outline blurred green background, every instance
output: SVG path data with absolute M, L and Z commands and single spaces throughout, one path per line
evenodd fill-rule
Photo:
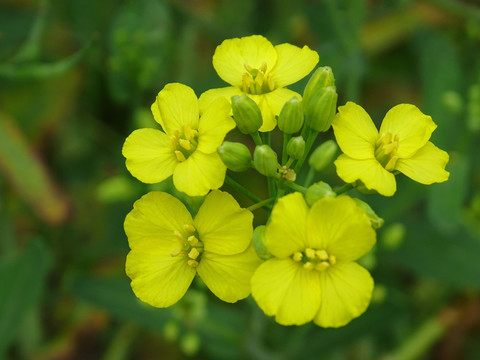
M 225 0 L 1 0 L 0 5 L 0 359 L 208 359 L 480 359 L 480 81 L 480 6 L 477 0 L 395 0 L 389 1 L 343 0 L 339 1 Z M 136 199 L 152 189 L 173 190 L 168 182 L 153 187 L 142 184 L 128 174 L 120 151 L 125 137 L 137 127 L 155 127 L 149 108 L 159 90 L 168 82 L 181 82 L 193 87 L 196 93 L 225 85 L 216 74 L 210 61 L 215 49 L 224 39 L 261 33 L 275 44 L 286 42 L 315 49 L 320 55 L 320 65 L 333 67 L 341 106 L 349 99 L 362 105 L 379 124 L 387 110 L 400 102 L 414 103 L 438 124 L 432 142 L 450 153 L 450 181 L 427 187 L 401 177 L 394 198 L 350 193 L 367 201 L 385 221 L 374 252 L 361 261 L 373 274 L 377 286 L 368 312 L 342 329 L 323 329 L 311 324 L 300 327 L 282 327 L 263 314 L 250 298 L 233 305 L 223 304 L 197 282 L 178 305 L 168 309 L 154 309 L 135 299 L 123 270 L 128 246 L 122 222 Z M 332 165 L 320 177 L 335 186 L 341 184 Z M 306 79 L 290 87 L 301 92 Z M 259 224 L 266 215 L 257 209 Z M 331 130 L 318 140 L 332 138 Z

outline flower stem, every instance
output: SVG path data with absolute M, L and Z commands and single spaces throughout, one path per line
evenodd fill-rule
M 283 136 L 283 140 L 282 157 L 282 165 L 286 165 L 285 164 L 287 160 L 287 145 L 291 137 L 291 134 L 284 133 Z
M 285 181 L 284 184 L 294 190 L 303 193 L 301 194 L 305 194 L 307 190 L 307 188 L 297 184 L 291 181 Z
M 310 129 L 308 133 L 308 136 L 306 142 L 305 149 L 304 153 L 295 166 L 294 171 L 298 174 L 311 149 L 314 143 L 319 132 L 314 130 Z
M 270 198 L 263 200 L 259 202 L 248 207 L 247 210 L 252 211 L 262 207 L 266 208 L 267 210 L 271 210 L 272 207 L 268 204 L 272 202 L 277 198 L 275 197 L 270 197 Z
M 348 191 L 354 188 L 354 185 L 352 184 L 345 184 L 345 185 L 335 188 L 334 190 L 337 195 L 339 195 Z
M 252 193 L 252 192 L 236 181 L 227 175 L 225 178 L 225 183 L 227 184 L 253 201 L 257 203 L 261 201 L 262 201 L 261 198 Z
M 254 141 L 257 146 L 263 145 L 263 144 L 262 140 L 258 131 L 257 132 L 250 134 Z
M 308 171 L 307 176 L 304 182 L 304 186 L 307 187 L 309 187 L 312 183 L 314 179 L 315 173 L 315 169 L 311 167 L 310 167 Z

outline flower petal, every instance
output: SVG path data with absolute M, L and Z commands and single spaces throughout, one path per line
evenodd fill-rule
M 416 106 L 408 104 L 401 104 L 394 107 L 388 111 L 384 119 L 380 128 L 380 135 L 390 132 L 394 135 L 398 135 L 399 139 L 399 145 L 396 154 L 399 158 L 407 158 L 413 155 L 419 149 L 425 145 L 430 138 L 433 131 L 435 130 L 436 126 L 431 117 L 422 113 Z
M 307 270 L 300 264 L 288 259 L 271 259 L 260 265 L 252 278 L 252 295 L 259 306 L 267 315 L 271 316 L 276 315 L 275 319 L 279 324 L 286 325 L 302 325 L 312 320 L 319 309 L 320 301 L 320 288 L 319 273 L 315 271 Z
M 137 243 L 149 240 L 155 240 L 158 247 L 164 244 L 166 251 L 170 253 L 178 246 L 178 241 L 174 234 L 175 230 L 185 235 L 187 234 L 184 228 L 184 224 L 193 224 L 193 220 L 190 214 L 184 205 L 176 198 L 164 192 L 153 191 L 145 195 L 134 203 L 134 207 L 126 217 L 124 224 L 124 229 L 128 239 L 130 247 L 133 248 Z
M 295 192 L 282 197 L 278 201 L 273 208 L 269 223 L 266 228 L 265 239 L 266 246 L 270 253 L 279 258 L 286 258 L 298 251 L 303 251 L 306 246 L 306 220 L 309 209 L 301 193 Z
M 141 300 L 153 306 L 161 308 L 167 307 L 172 305 L 182 298 L 190 285 L 196 273 L 195 269 L 187 265 L 187 258 L 185 252 L 174 257 L 164 250 L 164 246 L 159 246 L 159 241 L 150 239 L 136 244 L 127 256 L 126 267 L 126 273 L 131 279 L 131 286 L 136 296 Z
M 290 44 L 286 43 L 275 46 L 275 50 L 277 51 L 277 61 L 275 67 L 272 69 L 271 74 L 275 88 L 280 88 L 294 83 L 303 78 L 311 72 L 318 62 L 319 58 L 318 53 L 307 46 L 300 48 Z
M 208 194 L 200 208 L 194 220 L 194 225 L 198 232 L 200 239 L 204 244 L 205 252 L 209 252 L 224 255 L 231 255 L 243 252 L 251 242 L 253 231 L 253 215 L 250 211 L 241 208 L 237 202 L 229 193 L 215 190 Z
M 374 284 L 373 280 L 368 271 L 359 265 L 353 262 L 351 263 L 343 263 L 337 264 L 320 274 L 321 297 L 320 308 L 314 320 L 317 325 L 324 327 L 338 327 L 343 326 L 363 313 L 367 308 L 370 302 Z
M 167 134 L 171 134 L 175 130 L 179 130 L 183 132 L 183 126 L 188 125 L 194 129 L 198 129 L 199 115 L 199 109 L 198 100 L 193 90 L 188 86 L 178 83 L 169 83 L 159 93 L 153 106 L 156 104 L 159 110 L 160 117 L 156 116 L 156 120 L 161 122 L 162 127 Z M 152 110 L 155 118 L 156 110 Z
M 130 173 L 136 178 L 145 183 L 157 183 L 162 181 L 172 175 L 174 170 L 178 163 L 173 151 L 171 139 L 166 134 L 159 130 L 155 129 L 139 129 L 132 132 L 126 139 L 121 152 L 126 159 L 126 166 Z
M 277 53 L 274 47 L 265 37 L 258 35 L 255 35 L 246 37 L 230 39 L 225 40 L 217 47 L 213 56 L 213 65 L 219 77 L 228 83 L 238 88 L 242 88 L 242 76 L 246 71 L 245 64 L 254 69 L 259 69 L 265 62 L 267 66 L 267 71 L 275 66 L 277 59 Z
M 248 96 L 254 100 L 258 105 L 262 113 L 263 123 L 259 130 L 259 131 L 264 132 L 270 131 L 274 129 L 277 123 L 276 118 L 280 113 L 282 108 L 286 101 L 290 100 L 294 96 L 301 100 L 301 95 L 291 90 L 284 88 L 280 88 L 271 92 L 260 95 L 253 95 L 249 94 Z
M 214 100 L 201 116 L 198 129 L 199 133 L 197 150 L 198 150 L 204 153 L 210 153 L 215 152 L 217 148 L 222 144 L 226 134 L 235 127 L 235 123 L 230 116 L 231 108 L 230 102 L 221 97 Z
M 337 175 L 344 181 L 348 183 L 352 183 L 358 180 L 362 181 L 366 188 L 371 190 L 375 190 L 380 194 L 384 196 L 392 196 L 396 190 L 396 183 L 394 175 L 383 168 L 379 162 L 375 159 L 369 159 L 361 160 L 353 159 L 343 154 L 341 154 L 334 163 L 336 167 Z
M 422 148 L 417 151 L 414 155 L 407 159 L 400 159 L 396 162 L 395 169 L 398 170 L 415 181 L 428 185 L 434 183 L 440 183 L 449 179 L 449 172 L 444 169 L 449 160 L 449 154 L 440 149 L 430 142 L 427 142 Z
M 223 184 L 226 172 L 226 168 L 219 156 L 217 152 L 209 154 L 205 154 L 197 150 L 187 159 L 176 166 L 173 176 L 173 183 L 177 189 L 191 196 L 199 196 L 204 195 L 211 189 L 217 189 Z
M 369 159 L 374 158 L 375 143 L 378 137 L 378 132 L 373 122 L 367 112 L 360 106 L 352 102 L 347 102 L 347 104 L 338 108 L 338 112 L 332 123 L 332 125 L 337 142 L 342 151 L 352 159 Z
M 324 249 L 330 254 L 334 255 L 338 261 L 352 261 L 357 259 L 369 251 L 375 243 L 376 233 L 372 228 L 369 220 L 364 210 L 357 206 L 353 199 L 347 196 L 340 196 L 335 198 L 322 198 L 315 203 L 310 210 L 307 220 L 307 234 L 309 247 L 320 249 Z
M 235 95 L 241 95 L 244 93 L 240 89 L 230 86 L 232 87 L 227 87 L 208 90 L 200 95 L 199 101 L 200 113 L 203 114 L 210 106 L 214 101 L 220 97 L 227 99 L 231 104 L 231 97 Z M 232 114 L 231 108 L 229 115 L 233 115 Z
M 233 255 L 221 255 L 212 253 L 205 250 L 197 268 L 198 273 L 207 286 L 217 297 L 226 302 L 232 303 L 245 298 L 251 293 L 251 285 L 250 280 L 256 268 L 260 265 L 261 261 L 252 246 L 249 246 L 244 252 Z

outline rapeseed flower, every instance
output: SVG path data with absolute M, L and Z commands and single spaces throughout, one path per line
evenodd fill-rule
M 321 198 L 310 209 L 300 193 L 293 193 L 281 198 L 274 207 L 271 216 L 271 220 L 266 229 L 265 238 L 266 249 L 274 256 L 259 266 L 252 278 L 252 295 L 262 310 L 269 316 L 275 316 L 275 320 L 282 325 L 299 325 L 312 321 L 321 327 L 341 327 L 363 313 L 369 304 L 373 288 L 373 280 L 367 270 L 353 262 L 369 251 L 375 242 L 376 235 L 364 211 L 348 196 Z
M 126 217 L 124 226 L 131 250 L 127 256 L 126 273 L 131 279 L 131 285 L 134 292 L 139 299 L 153 306 L 162 308 L 174 305 L 185 293 L 197 273 L 208 287 L 221 300 L 233 303 L 250 295 L 250 278 L 260 262 L 251 244 L 253 229 L 252 224 L 253 216 L 251 212 L 241 208 L 232 196 L 225 192 L 214 190 L 208 194 L 194 219 L 183 204 L 178 199 L 164 192 L 150 192 L 135 202 L 133 210 Z
M 173 174 L 173 183 L 177 189 L 191 196 L 205 195 L 210 189 L 217 189 L 224 183 L 226 169 L 216 150 L 222 143 L 227 132 L 234 128 L 235 124 L 230 115 L 230 104 L 223 98 L 218 99 L 205 108 L 200 118 L 198 100 L 192 89 L 184 84 L 172 83 L 165 86 L 159 93 L 151 109 L 155 119 L 162 127 L 163 131 L 155 129 L 137 129 L 125 141 L 122 152 L 126 159 L 126 166 L 132 175 L 145 183 L 156 183 L 164 180 Z
M 200 96 L 200 106 L 202 110 L 219 97 L 224 97 L 230 100 L 232 96 L 246 94 L 256 102 L 260 108 L 264 122 L 259 131 L 272 131 L 276 124 L 275 116 L 278 116 L 285 102 L 295 96 L 301 99 L 299 94 L 284 87 L 298 81 L 310 73 L 317 63 L 319 58 L 317 52 L 310 49 L 306 46 L 301 48 L 287 43 L 273 46 L 265 37 L 258 35 L 224 40 L 216 49 L 213 58 L 213 65 L 218 75 L 226 82 L 233 86 L 223 88 L 208 90 Z
M 343 106 L 339 107 L 339 111 L 332 124 L 337 142 L 344 154 L 340 155 L 335 162 L 338 176 L 347 183 L 352 183 L 358 180 L 369 190 L 374 190 L 385 196 L 392 196 L 396 190 L 396 182 L 393 172 L 398 171 L 418 182 L 424 184 L 440 183 L 446 181 L 449 177 L 449 173 L 444 169 L 450 157 L 446 152 L 438 148 L 429 140 L 436 126 L 431 117 L 424 114 L 414 105 L 406 104 L 397 105 L 388 111 L 378 131 L 370 117 L 362 107 L 352 102 L 348 102 Z

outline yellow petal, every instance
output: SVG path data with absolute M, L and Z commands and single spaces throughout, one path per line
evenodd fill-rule
M 162 121 L 164 123 L 160 123 L 167 134 L 171 134 L 175 129 L 182 130 L 185 124 L 189 125 L 192 129 L 198 129 L 199 111 L 198 100 L 193 90 L 188 86 L 178 83 L 169 83 L 159 93 L 156 100 L 156 103 L 159 109 L 160 117 L 157 119 Z
M 347 183 L 352 183 L 358 180 L 362 181 L 367 189 L 374 190 L 384 196 L 392 196 L 396 190 L 396 183 L 394 175 L 383 168 L 376 159 L 371 159 L 359 160 L 353 159 L 345 155 L 340 155 L 334 163 L 336 167 L 337 173 L 340 178 Z
M 134 177 L 145 183 L 157 183 L 162 181 L 169 177 L 173 172 L 178 163 L 173 151 L 171 139 L 166 134 L 159 130 L 153 129 L 138 129 L 133 132 L 126 139 L 121 152 L 126 159 L 126 167 Z
M 372 278 L 367 270 L 353 262 L 336 264 L 320 274 L 321 285 L 321 297 L 320 308 L 314 320 L 317 325 L 324 327 L 338 327 L 343 326 L 363 313 L 369 305 L 374 284 Z
M 217 189 L 222 186 L 225 178 L 226 169 L 217 152 L 209 154 L 205 154 L 197 150 L 185 161 L 182 162 L 177 165 L 174 171 L 173 178 L 173 183 L 177 189 L 191 196 L 200 196 L 205 195 L 210 189 Z
M 407 158 L 413 155 L 419 149 L 425 145 L 430 138 L 433 131 L 435 130 L 436 126 L 431 117 L 424 114 L 414 105 L 406 104 L 400 104 L 389 110 L 384 119 L 380 128 L 380 136 L 390 131 L 393 135 L 398 135 L 399 141 L 398 149 L 396 155 L 400 158 Z
M 227 99 L 231 104 L 231 97 L 235 95 L 242 95 L 243 93 L 239 88 L 233 87 L 223 87 L 225 88 L 220 88 L 208 90 L 200 95 L 199 101 L 200 113 L 203 114 L 209 107 L 214 101 L 220 97 Z M 229 115 L 233 115 L 232 114 L 231 108 Z
M 261 262 L 252 246 L 250 246 L 244 252 L 233 255 L 220 255 L 205 251 L 202 256 L 200 263 L 197 269 L 199 275 L 207 286 L 217 297 L 226 302 L 232 303 L 245 298 L 250 294 L 251 288 L 250 281 L 255 269 L 259 266 Z
M 322 198 L 315 203 L 310 210 L 307 220 L 307 227 L 308 245 L 310 248 L 325 249 L 327 253 L 335 256 L 338 261 L 352 261 L 357 259 L 369 251 L 375 243 L 376 235 L 364 210 L 357 206 L 353 199 L 347 196 L 341 196 L 334 198 Z
M 338 108 L 338 112 L 332 124 L 337 142 L 342 151 L 352 159 L 369 159 L 374 158 L 375 143 L 378 137 L 378 132 L 373 122 L 367 112 L 360 106 L 352 102 L 347 102 L 347 104 Z
M 126 267 L 126 273 L 131 279 L 131 286 L 136 296 L 141 300 L 153 306 L 161 308 L 167 307 L 172 305 L 182 298 L 190 285 L 196 273 L 195 269 L 187 265 L 186 255 L 184 253 L 174 257 L 164 250 L 163 246 L 158 246 L 159 241 L 151 239 L 136 244 L 127 256 Z
M 260 69 L 265 62 L 267 66 L 267 72 L 274 67 L 277 59 L 277 53 L 274 47 L 265 37 L 258 35 L 224 40 L 221 45 L 217 47 L 213 56 L 213 65 L 219 77 L 228 83 L 238 88 L 242 88 L 242 76 L 246 71 L 245 64 L 254 69 Z
M 306 270 L 301 264 L 297 263 L 290 259 L 271 259 L 260 265 L 252 278 L 252 295 L 259 306 L 267 315 L 271 316 L 275 315 L 275 320 L 282 325 L 302 325 L 312 320 L 319 309 L 320 301 L 320 288 L 319 273 L 313 270 Z
M 301 193 L 296 192 L 287 195 L 280 198 L 273 208 L 269 223 L 266 228 L 265 239 L 266 246 L 270 253 L 279 258 L 286 258 L 298 251 L 303 251 L 306 247 L 306 220 L 309 209 Z
M 275 46 L 275 50 L 277 51 L 277 61 L 275 67 L 272 69 L 271 74 L 275 88 L 280 88 L 294 83 L 303 78 L 311 72 L 318 62 L 319 59 L 318 52 L 311 50 L 307 45 L 302 48 L 287 43 Z
M 213 101 L 201 116 L 198 129 L 199 133 L 197 150 L 198 150 L 204 153 L 210 153 L 215 152 L 217 148 L 222 144 L 226 134 L 235 127 L 235 123 L 230 116 L 231 108 L 230 102 L 221 97 Z
M 449 160 L 449 154 L 440 149 L 430 142 L 427 142 L 424 147 L 418 150 L 414 155 L 407 159 L 399 159 L 396 164 L 395 169 L 398 170 L 415 181 L 428 185 L 434 183 L 440 183 L 449 179 L 449 172 L 444 169 Z
M 190 214 L 184 205 L 176 198 L 167 193 L 155 191 L 145 195 L 134 203 L 133 209 L 126 217 L 124 224 L 124 229 L 128 239 L 131 248 L 140 242 L 148 240 L 153 240 L 157 241 L 157 247 L 164 244 L 165 251 L 169 253 L 175 249 L 179 243 L 174 234 L 175 231 L 179 231 L 185 236 L 184 224 L 193 224 L 193 220 Z
M 163 130 L 165 131 L 164 123 L 162 118 L 161 117 L 160 110 L 158 105 L 157 98 L 154 103 L 151 106 L 151 110 L 154 118 L 157 123 L 161 125 Z
M 253 215 L 250 211 L 241 208 L 235 199 L 228 193 L 217 190 L 213 190 L 207 196 L 204 202 L 201 206 L 194 220 L 194 225 L 198 232 L 201 240 L 204 243 L 205 251 L 223 255 L 231 255 L 241 253 L 248 247 L 251 242 L 253 231 Z

